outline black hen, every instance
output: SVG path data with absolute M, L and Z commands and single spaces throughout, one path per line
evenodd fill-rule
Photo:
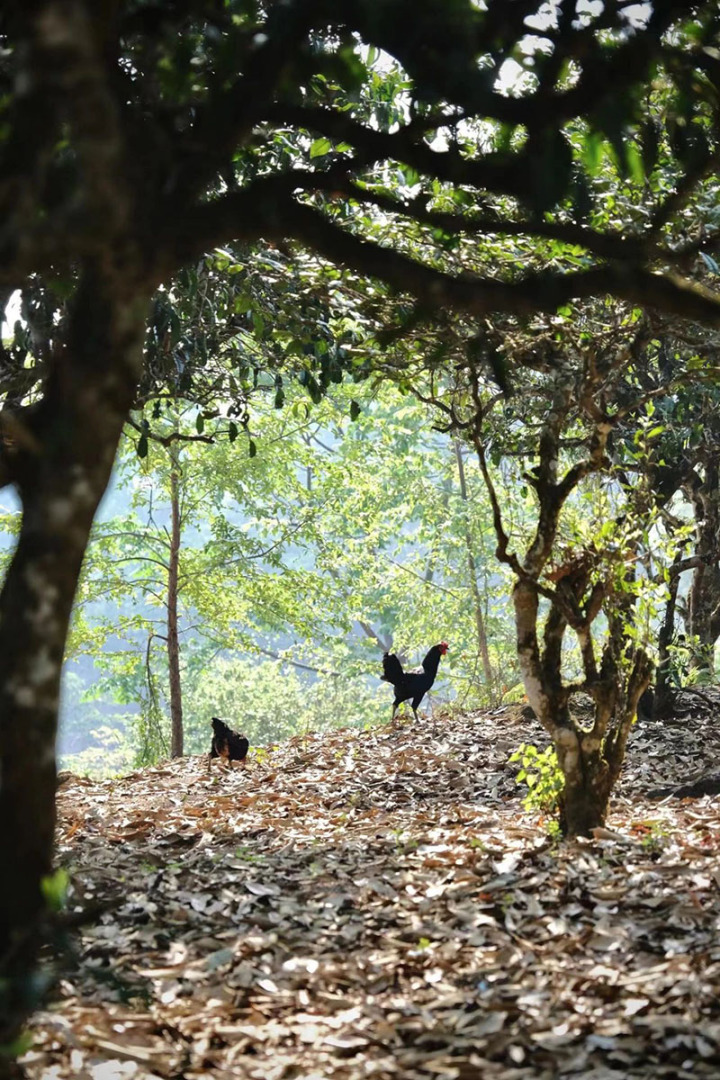
M 241 761 L 245 759 L 249 748 L 249 741 L 244 735 L 236 733 L 217 717 L 212 718 L 213 735 L 210 754 L 210 758 L 221 757 L 228 761 Z
M 395 692 L 392 714 L 393 719 L 399 704 L 407 700 L 411 700 L 413 711 L 417 720 L 417 710 L 423 698 L 435 681 L 441 657 L 448 651 L 448 643 L 442 642 L 433 646 L 424 658 L 421 669 L 405 672 L 395 653 L 383 654 L 383 680 L 389 682 L 394 686 Z

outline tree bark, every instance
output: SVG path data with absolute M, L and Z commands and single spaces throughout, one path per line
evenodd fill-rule
M 0 1027 L 0 1044 L 12 1038 L 33 1001 L 28 999 L 44 904 L 42 882 L 52 869 L 56 780 L 55 747 L 61 667 L 75 592 L 94 516 L 110 476 L 117 446 L 140 372 L 147 301 L 145 293 L 117 296 L 117 287 L 94 266 L 85 270 L 76 300 L 67 339 L 50 375 L 42 402 L 27 414 L 26 439 L 3 449 L 22 501 L 22 521 L 18 542 L 0 596 L 0 861 L 4 885 L 0 892 L 0 999 L 4 997 Z
M 561 801 L 560 822 L 563 835 L 570 836 L 592 836 L 594 829 L 604 825 L 607 817 L 611 787 L 607 765 L 597 752 L 585 757 L 580 747 L 574 769 L 568 772 L 564 770 L 565 785 Z
M 178 593 L 179 559 L 181 540 L 180 483 L 179 448 L 174 442 L 169 449 L 171 460 L 170 483 L 171 525 L 168 571 L 167 615 L 167 645 L 171 722 L 171 758 L 182 757 L 184 749 L 183 708 L 180 663 L 180 649 L 178 631 Z
M 664 720 L 670 713 L 672 701 L 669 680 L 670 654 L 669 647 L 673 640 L 675 625 L 675 615 L 680 576 L 678 572 L 673 572 L 678 566 L 682 557 L 682 551 L 676 557 L 671 570 L 669 582 L 669 594 L 661 627 L 658 636 L 658 660 L 656 672 L 655 691 L 652 700 L 652 720 Z
M 697 671 L 712 671 L 714 646 L 720 631 L 720 568 L 718 561 L 720 554 L 720 471 L 715 461 L 706 461 L 703 481 L 696 475 L 688 486 L 694 509 L 696 525 L 696 538 L 694 552 L 701 560 L 694 570 L 688 598 L 687 617 L 686 623 L 688 632 L 695 640 L 697 646 L 693 650 L 692 667 Z

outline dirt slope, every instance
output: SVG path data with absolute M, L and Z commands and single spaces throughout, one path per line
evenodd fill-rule
M 523 740 L 543 737 L 520 721 L 516 708 L 363 732 L 346 731 L 294 740 L 243 769 L 192 758 L 103 783 L 73 778 L 60 788 L 59 857 L 72 876 L 71 906 L 113 901 L 96 923 L 83 930 L 51 1006 L 33 1021 L 34 1047 L 24 1060 L 29 1078 L 111 1080 L 195 1077 L 317 1080 L 535 1078 L 717 1077 L 720 1073 L 720 872 L 718 800 L 650 802 L 628 794 L 680 779 L 720 761 L 720 729 L 713 708 L 698 707 L 665 729 L 648 724 L 633 735 L 628 770 L 603 838 L 559 847 L 521 806 L 506 756 Z

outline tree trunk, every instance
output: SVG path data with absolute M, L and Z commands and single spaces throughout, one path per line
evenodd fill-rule
M 560 825 L 564 836 L 591 836 L 593 829 L 601 826 L 605 823 L 612 786 L 610 771 L 599 747 L 590 738 L 574 729 L 566 708 L 560 707 L 560 714 L 556 718 L 553 740 L 564 782 L 564 788 L 560 800 Z M 583 742 L 590 742 L 590 746 L 584 746 Z
M 632 669 L 629 675 L 612 662 L 612 656 L 607 654 L 601 673 L 596 673 L 591 691 L 595 704 L 595 716 L 592 730 L 584 730 L 577 725 L 569 710 L 569 689 L 563 686 L 561 674 L 562 648 L 565 620 L 561 612 L 553 605 L 546 618 L 544 640 L 545 647 L 541 658 L 537 636 L 538 594 L 532 582 L 520 579 L 513 590 L 517 638 L 517 651 L 528 700 L 538 719 L 552 739 L 565 785 L 560 800 L 560 823 L 564 836 L 588 836 L 605 822 L 612 789 L 620 774 L 628 735 L 639 697 L 648 684 L 653 666 L 641 650 L 636 652 Z
M 537 638 L 538 596 L 533 584 L 521 579 L 514 586 L 512 596 L 515 613 L 516 639 L 517 655 L 526 695 L 531 707 L 540 721 L 548 732 L 552 734 L 553 724 L 552 689 L 547 684 L 547 674 L 540 662 L 538 636 Z M 558 670 L 556 690 L 560 688 Z
M 703 483 L 698 478 L 690 488 L 690 495 L 693 503 L 696 523 L 696 536 L 694 554 L 702 558 L 702 562 L 694 570 L 688 598 L 688 615 L 686 624 L 689 634 L 696 639 L 696 646 L 693 650 L 692 666 L 695 670 L 706 671 L 713 669 L 714 646 L 720 631 L 720 621 L 717 614 L 720 609 L 720 567 L 717 562 L 720 552 L 720 471 L 714 461 L 705 464 L 705 475 Z
M 178 592 L 179 558 L 181 538 L 180 487 L 180 473 L 179 452 L 176 442 L 170 445 L 171 467 L 170 479 L 171 513 L 171 529 L 168 571 L 167 618 L 167 643 L 171 721 L 171 757 L 175 758 L 183 755 L 184 743 L 183 712 L 178 629 Z
M 580 836 L 592 836 L 594 829 L 605 825 L 611 788 L 609 781 L 607 768 L 597 755 L 584 761 L 581 754 L 577 769 L 572 776 L 565 775 L 565 787 L 561 801 L 560 822 L 563 835 L 567 837 Z
M 459 440 L 455 439 L 454 444 L 460 487 L 461 497 L 465 505 L 464 526 L 464 533 L 467 555 L 468 572 L 473 599 L 473 606 L 479 654 L 481 658 L 485 679 L 489 693 L 493 698 L 494 676 L 490 660 L 482 601 L 477 578 L 477 571 L 467 512 L 467 506 L 469 499 L 462 449 Z
M 18 542 L 0 596 L 0 863 L 4 885 L 0 890 L 0 1043 L 11 1040 L 27 1012 L 34 1007 L 32 969 L 39 942 L 38 926 L 45 908 L 41 882 L 51 872 L 55 817 L 55 746 L 61 667 L 76 587 L 95 512 L 108 483 L 118 443 L 140 372 L 147 303 L 145 295 L 117 298 L 115 283 L 105 282 L 95 266 L 81 281 L 65 347 L 57 358 L 41 402 L 23 417 L 24 438 L 2 448 L 22 499 L 22 522 Z
M 671 569 L 669 584 L 669 594 L 661 627 L 658 636 L 658 659 L 655 683 L 655 690 L 652 700 L 652 720 L 663 720 L 671 713 L 672 700 L 669 682 L 670 656 L 669 647 L 673 639 L 675 626 L 675 615 L 680 574 L 672 571 L 677 569 L 682 557 L 682 551 L 676 558 Z

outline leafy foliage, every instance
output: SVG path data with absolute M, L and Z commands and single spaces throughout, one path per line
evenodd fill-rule
M 398 649 L 410 664 L 420 661 L 441 625 L 452 639 L 450 666 L 438 684 L 441 698 L 450 693 L 466 706 L 501 693 L 499 674 L 488 683 L 480 660 L 474 606 L 479 600 L 487 628 L 491 667 L 513 685 L 512 639 L 504 604 L 505 581 L 491 563 L 489 510 L 482 499 L 477 467 L 465 462 L 468 502 L 460 496 L 455 447 L 448 437 L 427 431 L 424 407 L 369 387 L 335 388 L 321 407 L 306 415 L 303 389 L 295 385 L 283 411 L 261 394 L 248 403 L 249 429 L 259 449 L 252 460 L 227 438 L 222 417 L 206 422 L 206 442 L 193 441 L 195 406 L 171 423 L 168 409 L 154 422 L 147 455 L 139 468 L 130 433 L 109 508 L 89 549 L 71 641 L 71 655 L 88 654 L 103 675 L 90 694 L 133 710 L 133 741 L 144 762 L 167 753 L 166 706 L 168 691 L 166 642 L 169 498 L 172 465 L 161 433 L 184 430 L 190 437 L 180 450 L 182 542 L 179 581 L 183 703 L 190 750 L 203 751 L 209 715 L 222 715 L 244 727 L 252 742 L 272 742 L 292 732 L 338 724 L 372 722 L 385 713 L 386 702 L 377 681 L 382 651 Z M 363 403 L 360 419 L 350 422 L 347 404 L 356 393 Z M 473 580 L 467 574 L 467 542 L 478 559 Z
M 534 744 L 522 743 L 509 757 L 509 763 L 519 763 L 521 767 L 516 776 L 517 784 L 526 784 L 528 791 L 522 802 L 526 810 L 547 813 L 555 813 L 559 807 L 560 798 L 564 785 L 564 779 L 558 764 L 557 755 L 553 747 L 548 745 L 542 752 Z

